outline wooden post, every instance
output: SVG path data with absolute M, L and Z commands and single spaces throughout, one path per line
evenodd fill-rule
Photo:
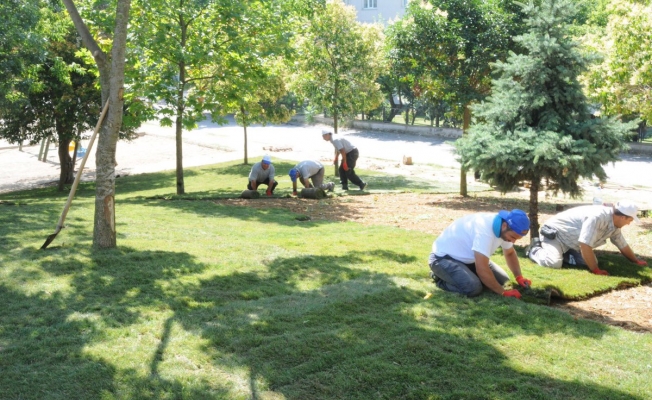
M 43 157 L 42 161 L 45 162 L 47 161 L 48 152 L 50 145 L 51 138 L 48 136 L 45 146 Z
M 42 157 L 45 145 L 45 143 L 46 139 L 44 137 L 41 142 L 41 144 L 38 157 L 38 161 L 42 161 Z

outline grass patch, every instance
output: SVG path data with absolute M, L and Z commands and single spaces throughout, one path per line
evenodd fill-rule
M 66 197 L 49 188 L 0 196 L 0 246 L 0 397 L 10 399 L 332 399 L 404 398 L 409 399 L 645 399 L 652 395 L 652 367 L 649 360 L 652 335 L 640 335 L 588 321 L 575 320 L 563 312 L 486 293 L 479 298 L 468 299 L 436 290 L 428 301 L 422 297 L 434 287 L 427 277 L 426 261 L 433 237 L 423 233 L 385 227 L 323 221 L 296 221 L 297 215 L 281 209 L 257 209 L 216 204 L 206 199 L 234 196 L 242 190 L 250 167 L 231 163 L 185 170 L 187 197 L 174 197 L 174 172 L 132 176 L 118 179 L 116 194 L 118 249 L 92 250 L 91 245 L 94 199 L 93 184 L 81 184 L 63 230 L 48 250 L 38 249 L 55 227 Z M 543 270 L 522 259 L 526 273 L 542 284 L 545 278 L 571 292 L 568 281 L 587 274 L 586 284 L 572 283 L 579 288 L 606 280 L 575 270 Z M 281 190 L 288 190 L 290 162 L 275 163 Z M 176 201 L 159 201 L 156 196 L 167 196 Z M 391 184 L 384 180 L 388 190 L 400 190 Z

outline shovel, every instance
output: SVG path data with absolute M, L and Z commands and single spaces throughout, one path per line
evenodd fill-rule
M 95 139 L 100 128 L 103 120 L 108 110 L 109 105 L 109 101 L 107 100 L 97 123 L 94 131 L 89 141 L 87 148 L 86 153 L 82 159 L 69 194 L 68 198 L 61 215 L 54 233 L 48 236 L 45 242 L 41 247 L 41 249 L 46 249 L 49 245 L 56 237 L 63 227 L 63 224 L 70 207 L 78 185 L 80 181 L 84 166 L 88 158 Z

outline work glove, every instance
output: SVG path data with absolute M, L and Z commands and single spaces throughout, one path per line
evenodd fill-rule
M 647 262 L 646 261 L 641 259 L 637 259 L 636 264 L 637 264 L 641 266 L 646 266 L 647 264 Z
M 349 170 L 348 166 L 346 162 L 343 162 L 342 165 L 342 167 L 344 171 L 348 171 Z
M 520 275 L 516 277 L 516 280 L 521 287 L 528 288 L 531 286 L 531 280 L 525 278 L 521 275 Z
M 273 195 L 271 191 L 271 190 L 268 189 L 266 192 L 266 194 L 269 198 L 270 197 Z
M 503 292 L 502 295 L 506 297 L 514 297 L 518 299 L 521 299 L 521 295 L 519 291 L 515 289 L 511 289 Z
M 606 276 L 610 274 L 605 270 L 602 270 L 598 268 L 595 268 L 597 269 L 590 271 L 594 274 L 598 275 L 602 275 Z

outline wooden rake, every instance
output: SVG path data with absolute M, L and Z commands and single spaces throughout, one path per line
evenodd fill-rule
M 109 102 L 108 99 L 103 109 L 87 147 L 86 153 L 82 159 L 69 194 L 68 198 L 61 215 L 54 233 L 48 236 L 40 249 L 44 249 L 48 247 L 50 243 L 54 240 L 63 227 L 63 224 L 70 207 L 80 180 L 86 162 L 90 154 L 93 145 L 109 106 Z

